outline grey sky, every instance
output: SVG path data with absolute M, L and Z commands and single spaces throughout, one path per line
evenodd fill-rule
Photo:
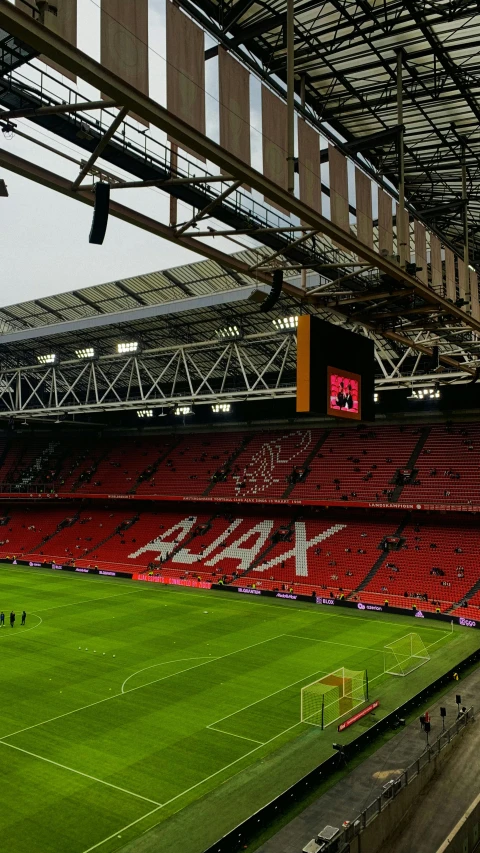
M 33 298 L 50 295 L 199 260 L 201 256 L 110 217 L 103 246 L 93 246 L 87 243 L 93 209 L 1 169 L 0 176 L 8 183 L 9 199 L 0 198 L 0 264 L 3 271 L 0 306 Z M 166 65 L 165 0 L 149 0 L 149 94 L 161 104 L 166 104 Z M 0 147 L 73 180 L 79 171 L 78 166 L 17 135 L 9 141 L 0 132 Z M 78 0 L 78 47 L 100 61 L 100 0 Z M 112 191 L 114 198 L 164 223 L 168 223 L 169 203 L 168 196 L 157 189 Z M 62 101 L 70 98 L 67 88 L 75 88 L 74 84 L 36 59 L 31 66 L 22 68 L 19 73 L 29 83 L 40 85 Z M 251 123 L 251 154 L 253 167 L 262 170 L 261 83 L 254 75 L 250 75 Z M 219 136 L 218 107 L 218 61 L 213 57 L 206 64 L 206 113 L 207 135 L 218 142 Z M 86 151 L 64 141 L 24 119 L 17 119 L 17 129 L 79 161 L 86 159 Z M 229 253 L 254 244 L 248 237 L 235 242 L 216 237 L 214 247 Z M 164 133 L 151 126 L 149 133 L 154 153 L 158 155 L 167 141 Z M 81 80 L 76 88 L 82 99 L 98 100 L 100 92 Z M 144 138 L 137 130 L 145 130 L 129 117 L 131 139 L 143 148 Z M 178 217 L 180 222 L 190 219 L 193 209 L 179 202 Z M 132 178 L 105 161 L 104 168 L 113 174 L 128 180 Z M 249 204 L 264 199 L 254 190 L 243 202 Z M 329 198 L 323 197 L 323 213 L 329 216 Z M 349 184 L 354 187 L 353 164 L 349 163 Z M 328 183 L 328 167 L 324 164 L 321 178 Z M 215 42 L 205 33 L 205 48 L 211 47 Z M 207 164 L 208 171 L 218 174 L 218 169 L 212 164 Z M 103 114 L 104 123 L 108 123 L 113 119 Z M 322 148 L 327 144 L 326 139 L 319 137 Z M 277 213 L 268 224 L 275 225 Z
M 104 246 L 89 245 L 88 238 L 92 215 L 91 208 L 65 198 L 54 192 L 1 169 L 0 175 L 7 183 L 10 198 L 0 198 L 0 265 L 3 272 L 1 277 L 0 304 L 7 305 L 21 301 L 198 260 L 199 256 L 110 217 Z M 150 43 L 158 45 L 158 53 L 150 52 L 151 94 L 163 101 L 165 72 L 164 63 L 163 0 L 150 0 Z M 0 147 L 73 179 L 77 173 L 76 166 L 44 151 L 36 145 L 17 136 L 8 141 L 0 133 Z M 79 0 L 78 31 L 79 47 L 99 60 L 99 8 L 96 0 Z M 123 203 L 140 208 L 146 213 L 166 220 L 166 197 L 156 190 L 124 191 L 121 199 Z M 85 152 L 72 146 L 66 147 L 55 137 L 43 131 L 38 131 L 26 120 L 18 120 L 18 128 L 37 137 L 48 144 L 61 147 L 65 152 L 80 159 L 85 158 Z M 98 98 L 98 92 L 81 82 L 78 89 L 88 97 Z M 186 208 L 178 212 L 180 218 L 191 211 Z

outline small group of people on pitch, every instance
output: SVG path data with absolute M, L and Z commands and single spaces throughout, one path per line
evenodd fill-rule
M 10 614 L 10 625 L 12 629 L 15 624 L 16 616 L 15 612 L 12 610 Z M 3 628 L 5 624 L 5 615 L 2 610 L 0 613 L 0 628 Z M 22 613 L 21 624 L 23 627 L 26 623 L 26 619 L 27 615 L 25 609 Z

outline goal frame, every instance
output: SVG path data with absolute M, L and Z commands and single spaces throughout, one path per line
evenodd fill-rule
M 384 646 L 384 673 L 390 675 L 397 677 L 404 677 L 410 674 L 430 660 L 427 648 L 418 634 L 414 632 L 410 633 Z M 407 653 L 391 648 L 403 642 L 407 641 L 409 650 Z M 396 669 L 387 665 L 387 656 L 395 660 Z M 415 664 L 411 666 L 404 671 L 402 667 L 404 663 L 410 659 Z M 413 648 L 416 643 L 416 649 Z
M 349 670 L 345 666 L 326 674 L 301 688 L 300 695 L 300 719 L 302 723 L 317 726 L 323 730 L 328 726 L 340 719 L 352 710 L 367 701 L 369 693 L 368 684 L 368 670 Z M 305 714 L 306 698 L 308 693 L 313 693 L 312 688 L 318 688 L 317 696 L 318 700 L 317 708 L 311 713 Z M 338 712 L 330 719 L 329 709 L 332 709 L 335 705 Z M 351 703 L 347 709 L 342 712 L 342 703 Z M 357 684 L 361 677 L 361 687 Z M 351 685 L 349 689 L 345 689 L 347 684 Z M 327 701 L 330 695 L 332 701 Z

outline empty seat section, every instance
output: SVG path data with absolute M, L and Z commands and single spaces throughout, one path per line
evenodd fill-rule
M 448 609 L 452 602 L 460 601 L 477 580 L 480 557 L 480 532 L 476 528 L 446 522 L 442 525 L 436 524 L 413 523 L 408 525 L 403 532 L 404 546 L 398 551 L 391 552 L 366 588 L 367 592 L 380 593 L 390 601 L 392 594 L 405 598 L 403 606 L 411 606 L 413 598 L 426 595 L 428 602 L 438 602 L 438 606 L 443 610 Z
M 384 426 L 380 428 L 358 429 L 333 429 L 309 465 L 310 470 L 305 480 L 297 484 L 292 493 L 292 497 L 326 500 L 336 500 L 383 501 L 387 499 L 387 493 L 395 488 L 392 482 L 397 469 L 404 468 L 418 440 L 418 428 L 408 427 L 401 429 L 397 427 Z
M 61 522 L 72 513 L 71 509 L 65 506 L 61 507 L 49 505 L 44 507 L 40 505 L 33 507 L 10 507 L 4 511 L 3 520 L 7 521 L 0 526 L 0 556 L 29 556 L 33 551 L 37 552 L 40 547 L 47 553 L 48 542 L 41 546 L 42 540 L 56 531 Z
M 418 485 L 406 485 L 402 492 L 402 500 L 426 503 L 455 504 L 480 504 L 480 424 L 462 424 L 446 425 L 434 425 L 415 466 L 418 472 L 416 478 Z
M 151 481 L 142 485 L 137 491 L 138 494 L 145 493 L 186 496 L 202 494 L 212 484 L 214 475 L 223 470 L 229 458 L 241 445 L 243 433 L 218 433 L 216 434 L 193 434 L 185 435 L 180 445 L 174 448 L 165 460 L 161 464 Z
M 137 482 L 141 477 L 148 478 L 150 469 L 172 443 L 172 438 L 168 436 L 158 437 L 130 440 L 124 438 L 114 444 L 96 465 L 94 474 L 89 481 L 79 486 L 78 491 L 94 492 L 117 494 L 126 494 L 137 490 Z

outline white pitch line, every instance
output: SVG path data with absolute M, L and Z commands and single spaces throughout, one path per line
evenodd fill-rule
M 183 659 L 174 659 L 167 661 L 161 662 L 141 669 L 133 673 L 129 676 L 125 680 L 122 685 L 121 689 L 121 693 L 129 692 L 131 691 L 125 691 L 124 688 L 126 683 L 137 675 L 147 670 L 159 667 L 178 662 L 186 662 L 192 660 L 211 660 L 210 656 L 196 656 Z M 173 674 L 173 675 L 177 675 L 184 671 L 188 671 L 189 667 L 185 670 L 182 670 Z M 214 660 L 218 660 L 215 657 Z
M 295 606 L 292 602 L 287 602 L 285 608 L 286 613 L 291 610 L 301 612 L 308 616 L 320 617 L 324 620 L 332 618 L 343 619 L 358 619 L 358 614 L 351 614 L 326 612 L 321 604 L 322 610 L 315 610 L 304 607 Z M 201 598 L 205 595 L 211 595 L 210 591 L 200 590 L 191 593 L 182 591 L 170 585 L 159 585 L 163 587 L 161 592 L 173 595 L 181 595 L 185 597 Z M 232 595 L 228 598 L 223 598 L 219 596 L 214 596 L 216 603 L 247 605 L 252 601 L 248 596 L 236 598 Z M 65 575 L 57 574 L 53 577 L 48 575 L 45 570 L 41 572 L 35 572 L 36 576 L 53 582 L 63 580 L 72 582 L 80 577 L 77 573 L 71 577 Z M 136 591 L 153 594 L 160 592 L 157 584 L 150 584 L 140 581 L 132 581 L 136 586 Z M 110 578 L 100 578 L 95 575 L 96 579 L 90 582 L 103 585 L 108 584 L 120 586 L 124 586 L 127 581 L 115 581 Z M 30 574 L 32 569 L 21 570 L 16 568 L 9 572 L 9 564 L 2 564 L 0 571 L 0 581 L 2 572 L 13 574 Z M 364 613 L 364 617 L 371 617 L 366 621 L 382 622 L 384 614 L 370 612 Z M 255 606 L 272 609 L 279 606 L 278 601 L 271 604 L 264 603 L 257 600 Z M 387 620 L 386 624 L 399 626 L 405 629 L 405 623 L 399 623 Z M 422 631 L 438 631 L 438 628 L 424 626 Z M 92 579 L 93 575 L 80 575 Z M 407 610 L 405 616 L 410 615 Z
M 237 650 L 214 657 L 214 656 L 206 658 L 205 663 L 197 664 L 192 667 L 187 668 L 171 675 L 154 680 L 138 687 L 134 687 L 127 691 L 125 693 L 134 692 L 133 691 L 150 685 L 190 670 L 201 667 L 209 663 L 212 663 L 247 650 L 274 640 L 282 638 L 284 635 L 280 634 L 266 639 Z M 132 674 L 129 678 L 137 674 L 144 670 L 140 670 Z M 145 669 L 154 668 L 155 664 L 151 667 Z M 123 684 L 121 693 L 123 693 Z M 125 684 L 128 679 L 126 679 Z
M 54 606 L 46 608 L 38 609 L 38 607 L 36 612 L 46 612 L 54 609 L 58 609 L 75 606 L 83 604 L 88 604 L 94 602 L 108 600 L 112 598 L 128 596 L 132 595 L 137 594 L 138 590 L 135 590 L 130 592 L 111 595 L 109 596 L 102 596 L 90 599 L 59 605 Z
M 313 677 L 316 675 L 326 675 L 330 673 L 323 671 L 316 671 L 313 673 L 309 674 L 304 677 L 273 692 L 243 707 L 220 719 L 215 721 L 207 727 L 215 726 L 219 723 L 259 703 L 268 699 L 277 694 Z
M 226 731 L 221 729 L 215 728 L 213 724 L 211 725 L 207 725 L 206 728 L 210 730 L 215 731 L 227 735 L 242 739 L 247 741 L 254 742 L 261 745 L 264 745 L 264 742 L 235 733 Z
M 260 749 L 269 744 L 283 735 L 300 725 L 302 725 L 301 721 L 299 721 L 291 726 L 259 745 L 233 761 L 206 777 L 205 778 L 162 804 L 163 808 L 185 795 L 224 771 L 228 769 Z
M 299 720 L 298 722 L 266 741 L 246 753 L 203 779 L 189 788 L 183 791 L 147 814 L 115 832 L 106 838 L 85 850 L 83 853 L 91 853 L 101 847 L 102 845 L 115 838 L 132 827 L 161 809 L 164 808 L 216 776 L 217 775 L 228 769 L 255 752 L 263 746 L 267 745 L 298 726 L 303 724 Z M 384 675 L 383 673 L 368 681 L 371 683 Z
M 0 581 L 2 574 L 33 576 L 49 581 L 53 583 L 62 581 L 69 582 L 73 582 L 80 577 L 89 577 L 92 584 L 103 585 L 107 584 L 119 586 L 125 586 L 129 579 L 117 580 L 96 575 L 87 575 L 83 573 L 78 573 L 72 572 L 64 574 L 57 571 L 50 570 L 46 567 L 31 567 L 23 569 L 22 567 L 3 563 L 0 557 Z M 138 584 L 142 583 L 142 589 L 146 589 L 143 582 L 138 582 Z
M 126 826 L 84 851 L 82 853 L 90 853 L 117 836 L 161 809 L 164 808 L 197 788 L 249 756 L 258 750 L 267 745 L 301 724 L 301 720 L 292 726 L 286 729 L 260 745 L 259 745 L 233 761 L 186 789 L 165 802 L 160 806 L 130 824 Z
M 0 739 L 0 744 L 7 747 L 28 755 L 36 759 L 40 760 L 88 779 L 109 787 L 126 794 L 153 804 L 157 806 L 163 805 L 158 802 L 104 780 L 60 763 L 41 755 L 36 754 L 18 746 L 7 743 L 2 739 Z
M 452 636 L 452 632 L 444 632 L 444 633 L 439 639 L 432 643 L 426 645 L 427 648 L 430 648 L 440 642 L 444 639 Z
M 352 615 L 335 612 L 331 612 L 333 608 L 329 607 L 328 610 L 315 610 L 296 606 L 290 601 L 281 600 L 284 602 L 286 612 L 291 610 L 301 612 L 309 616 L 314 616 L 321 617 L 323 620 L 332 618 L 356 620 L 359 614 Z M 193 593 L 184 592 L 170 585 L 164 585 L 169 594 L 191 597 L 195 597 L 213 594 L 209 591 L 200 589 Z M 242 605 L 246 605 L 251 602 L 253 598 L 247 595 L 243 597 L 241 595 L 237 598 L 232 595 L 225 599 L 215 596 L 215 600 L 224 603 L 236 603 Z M 362 616 L 367 617 L 367 621 L 378 623 L 383 621 L 383 617 L 389 614 L 372 611 L 366 612 L 362 611 Z M 263 603 L 254 597 L 253 599 L 257 603 L 253 606 L 273 609 L 279 606 L 279 599 L 275 603 L 269 604 Z M 398 623 L 387 619 L 383 624 L 395 625 L 399 627 L 405 628 L 405 623 Z M 422 626 L 422 631 L 434 631 L 438 632 L 439 628 Z M 406 611 L 405 616 L 410 616 L 410 611 Z M 328 607 L 325 605 L 316 605 L 319 607 Z M 219 589 L 213 592 L 221 592 Z
M 0 736 L 0 740 L 12 737 L 16 735 L 47 724 L 87 709 L 123 696 L 156 683 L 170 678 L 211 662 L 214 662 L 250 649 L 256 646 L 278 639 L 284 635 L 278 635 L 217 657 L 208 658 L 204 663 L 196 665 L 160 678 L 139 686 L 132 688 L 124 693 L 118 693 L 104 698 L 48 719 L 8 734 Z
M 104 839 L 85 850 L 84 853 L 90 853 L 100 847 L 104 844 L 113 839 L 117 839 L 120 834 L 127 831 L 129 829 L 161 809 L 163 807 L 160 805 L 146 814 L 138 818 L 127 825 L 119 829 Z
M 340 643 L 332 641 L 329 641 L 317 638 L 307 637 L 300 635 L 292 634 L 288 634 L 283 635 L 287 637 L 291 637 L 317 642 L 336 645 L 350 648 L 371 651 L 382 651 L 371 647 L 367 647 L 359 646 L 348 643 Z

